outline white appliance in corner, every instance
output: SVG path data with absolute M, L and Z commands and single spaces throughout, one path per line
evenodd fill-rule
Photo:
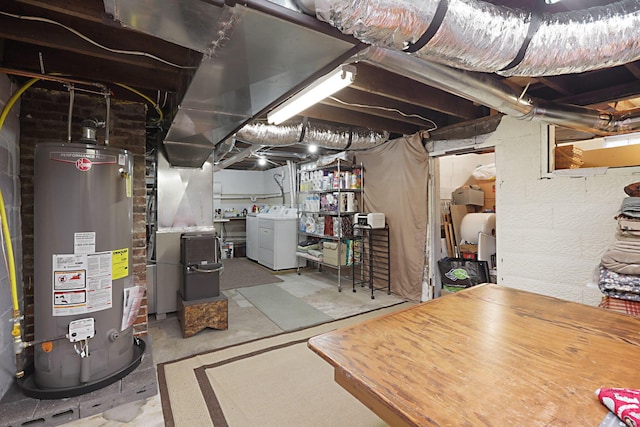
M 299 266 L 299 261 L 296 255 L 297 243 L 297 209 L 293 208 L 278 207 L 278 209 L 270 209 L 270 213 L 261 213 L 257 215 L 258 225 L 258 248 L 257 261 L 261 264 L 271 269 L 276 270 L 295 268 Z
M 249 213 L 246 217 L 246 257 L 252 260 L 258 261 L 258 219 L 257 214 L 253 213 Z

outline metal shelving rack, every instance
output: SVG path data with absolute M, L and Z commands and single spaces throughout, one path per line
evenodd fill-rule
M 357 286 L 366 287 L 371 291 L 371 299 L 375 299 L 374 290 L 386 290 L 387 294 L 391 294 L 390 283 L 390 247 L 389 228 L 386 224 L 384 228 L 376 229 L 366 226 L 356 224 L 353 228 L 353 233 L 355 240 L 353 255 L 354 259 L 352 276 L 353 280 L 353 292 L 356 292 Z
M 317 209 L 312 209 L 303 201 L 298 212 L 298 231 L 299 241 L 311 239 L 319 242 L 324 241 L 337 242 L 337 264 L 325 263 L 322 258 L 298 251 L 297 256 L 317 264 L 320 272 L 324 266 L 335 269 L 337 273 L 338 289 L 341 293 L 342 288 L 341 279 L 343 268 L 351 266 L 352 255 L 349 249 L 350 245 L 353 219 L 354 214 L 362 210 L 364 194 L 364 169 L 362 164 L 357 165 L 338 159 L 335 164 L 312 168 L 298 168 L 298 191 L 300 196 L 305 197 L 315 195 L 319 197 L 332 195 L 337 201 L 337 210 L 322 209 L 320 205 Z M 347 173 L 351 174 L 358 170 L 360 171 L 359 180 L 354 189 L 348 182 L 335 186 L 316 188 L 303 188 L 302 174 L 320 172 L 326 177 L 330 172 L 339 177 Z M 317 220 L 322 218 L 323 224 L 326 217 L 339 219 L 340 226 L 337 234 L 327 234 L 324 230 L 320 233 L 303 230 L 303 220 L 310 215 Z M 355 209 L 349 211 L 343 208 L 343 195 L 348 193 L 352 193 L 355 200 Z M 342 265 L 343 250 L 347 250 L 346 258 L 346 264 Z M 343 218 L 349 218 L 349 227 L 343 227 Z M 347 245 L 344 249 L 343 244 Z

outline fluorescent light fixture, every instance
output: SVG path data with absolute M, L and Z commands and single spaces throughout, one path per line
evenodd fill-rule
M 267 114 L 268 123 L 278 125 L 293 116 L 349 85 L 354 82 L 356 71 L 355 66 L 349 65 L 343 65 L 332 72 L 320 78 L 290 98 Z

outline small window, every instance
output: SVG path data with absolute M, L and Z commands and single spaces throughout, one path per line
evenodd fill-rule
M 554 170 L 592 168 L 598 168 L 605 167 L 610 168 L 640 166 L 640 133 L 636 133 L 595 138 L 563 142 L 557 136 L 563 132 L 556 132 L 555 142 L 552 146 Z

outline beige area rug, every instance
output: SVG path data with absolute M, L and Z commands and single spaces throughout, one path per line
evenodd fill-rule
M 220 277 L 220 290 L 226 290 L 272 283 L 284 281 L 277 277 L 274 272 L 263 266 L 244 257 L 234 258 L 222 260 L 224 269 Z
M 334 382 L 333 368 L 307 347 L 307 340 L 313 336 L 350 325 L 407 307 L 412 303 L 401 303 L 394 306 L 380 309 L 348 318 L 293 332 L 285 333 L 158 365 L 158 376 L 165 422 L 166 426 L 258 426 L 262 427 L 307 426 L 364 426 L 370 427 L 387 425 L 356 399 Z

